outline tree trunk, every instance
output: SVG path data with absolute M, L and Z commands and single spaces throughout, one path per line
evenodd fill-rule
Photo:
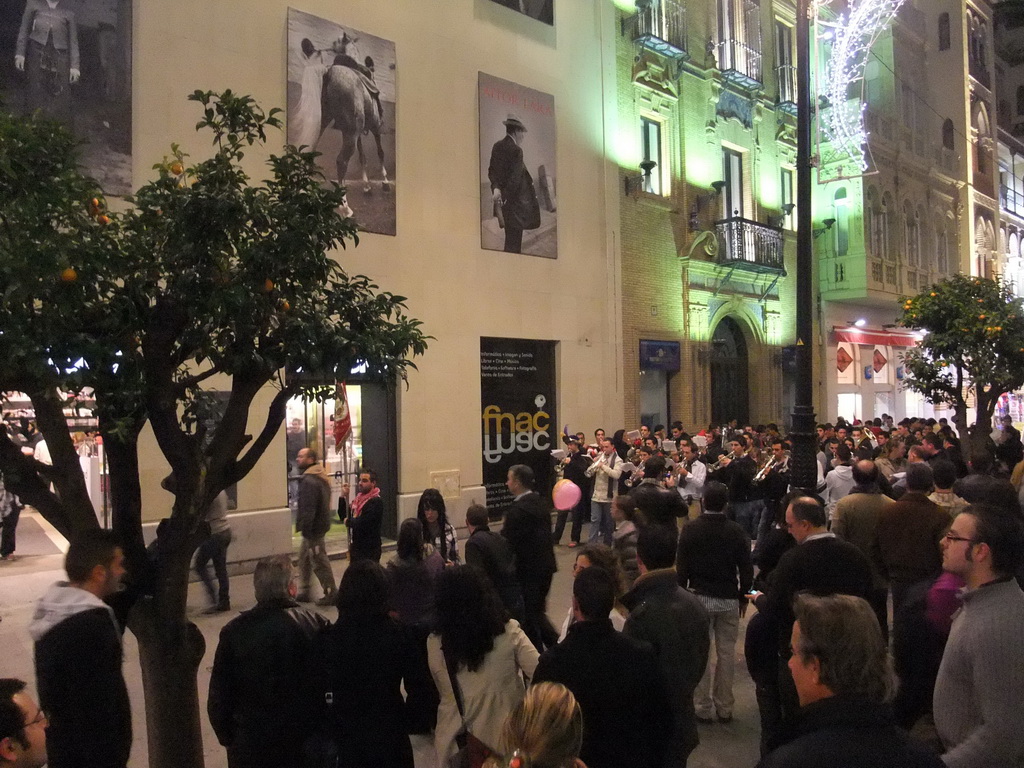
M 150 768 L 202 768 L 204 763 L 197 677 L 198 668 L 205 652 L 205 641 L 199 629 L 185 615 L 189 567 L 197 539 L 183 519 L 172 519 L 161 532 L 157 547 L 159 563 L 156 596 L 142 598 L 134 608 L 129 626 L 138 639 L 145 700 Z
M 962 400 L 958 400 L 954 406 L 954 423 L 961 442 L 961 449 L 963 457 L 966 462 L 970 462 L 974 452 L 973 440 L 967 420 L 967 408 L 966 403 Z
M 144 420 L 132 426 L 126 435 L 120 432 L 112 434 L 110 426 L 101 418 L 100 427 L 108 469 L 108 485 L 112 515 L 112 528 L 118 536 L 125 554 L 128 570 L 138 580 L 149 583 L 151 569 L 146 553 L 142 530 L 141 487 L 137 438 Z M 146 589 L 147 594 L 153 589 Z

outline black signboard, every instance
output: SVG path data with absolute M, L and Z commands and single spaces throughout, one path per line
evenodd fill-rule
M 640 370 L 660 370 L 672 372 L 678 372 L 680 368 L 680 342 L 674 342 L 647 340 L 640 340 Z
M 550 491 L 553 473 L 550 451 L 559 447 L 556 413 L 555 342 L 548 341 L 483 337 L 480 343 L 483 483 L 486 489 L 487 506 L 492 517 L 500 516 L 513 500 L 505 485 L 509 466 L 524 463 L 532 468 L 536 477 L 535 489 L 543 495 Z

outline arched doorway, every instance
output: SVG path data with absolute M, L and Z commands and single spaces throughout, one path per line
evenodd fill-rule
M 725 424 L 735 418 L 742 427 L 749 420 L 748 359 L 747 345 L 741 330 L 735 320 L 727 316 L 718 325 L 713 335 L 711 347 L 711 401 L 712 423 L 717 424 Z

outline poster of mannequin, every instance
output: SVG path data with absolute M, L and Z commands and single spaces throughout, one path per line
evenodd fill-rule
M 556 136 L 555 106 L 553 96 L 480 72 L 479 77 L 481 220 L 481 248 L 557 259 Z
M 396 235 L 395 163 L 396 153 L 396 56 L 394 43 L 343 25 L 293 9 L 288 10 L 288 55 L 287 134 L 289 143 L 314 149 L 321 154 L 317 161 L 327 179 L 338 182 L 347 189 L 346 204 L 340 212 L 353 216 L 362 231 L 390 235 Z
M 554 0 L 491 0 L 499 5 L 504 6 L 513 10 L 553 26 L 553 8 Z
M 65 123 L 82 143 L 80 154 L 83 171 L 97 180 L 108 195 L 125 195 L 132 190 L 132 107 L 131 98 L 132 4 L 130 0 L 0 0 L 0 100 L 7 109 L 20 114 L 36 112 Z

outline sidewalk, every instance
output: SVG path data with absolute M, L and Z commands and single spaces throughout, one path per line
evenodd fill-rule
M 64 578 L 62 554 L 44 557 L 26 557 L 12 563 L 0 563 L 0 648 L 5 649 L 0 662 L 0 677 L 14 676 L 27 680 L 34 691 L 35 686 L 32 642 L 27 630 L 35 601 L 51 583 Z M 737 650 L 739 657 L 735 686 L 736 702 L 734 721 L 727 725 L 700 725 L 701 744 L 688 761 L 689 768 L 748 768 L 758 761 L 759 724 L 753 687 L 742 662 L 742 638 L 747 623 L 743 620 Z M 192 583 L 189 588 L 189 615 L 203 633 L 208 645 L 198 673 L 206 768 L 227 768 L 226 752 L 217 742 L 205 712 L 211 667 L 220 631 L 228 621 L 255 604 L 252 577 L 247 574 L 231 577 L 231 612 L 206 616 L 199 612 L 206 606 L 201 584 Z M 124 672 L 133 706 L 134 739 L 129 768 L 148 768 L 146 730 L 137 643 L 129 631 L 124 640 L 125 654 Z M 553 581 L 548 604 L 548 614 L 556 627 L 560 627 L 571 603 L 572 566 L 577 551 L 558 546 L 556 553 L 559 570 Z M 424 739 L 414 739 L 416 768 L 436 768 L 432 745 Z M 331 561 L 334 573 L 340 580 L 348 560 Z M 317 609 L 332 621 L 336 619 L 336 609 Z M 386 552 L 381 561 L 385 564 L 392 554 Z

